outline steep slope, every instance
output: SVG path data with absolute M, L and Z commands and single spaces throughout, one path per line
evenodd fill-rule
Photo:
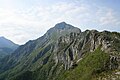
M 46 32 L 46 34 L 36 40 L 30 41 L 26 43 L 27 44 L 21 46 L 10 56 L 5 57 L 3 60 L 5 62 L 1 62 L 2 65 L 0 67 L 1 72 L 5 71 L 17 66 L 21 66 L 16 68 L 19 69 L 15 71 L 17 71 L 22 70 L 20 69 L 25 68 L 24 70 L 28 69 L 33 65 L 31 64 L 35 64 L 39 61 L 37 60 L 42 58 L 41 57 L 45 56 L 46 53 L 50 51 L 51 51 L 52 47 L 53 49 L 55 45 L 55 43 L 60 36 L 64 36 L 71 33 L 72 32 L 80 33 L 81 31 L 77 28 L 74 27 L 70 25 L 65 23 L 66 22 L 61 22 L 63 23 L 59 23 L 55 25 L 56 26 L 52 28 Z M 35 65 L 34 67 L 35 69 L 37 68 L 35 66 L 37 66 L 38 65 Z M 14 71 L 13 69 L 12 71 Z
M 0 57 L 2 57 L 11 53 L 16 49 L 17 49 L 18 45 L 7 39 L 3 37 L 0 37 Z
M 0 63 L 0 80 L 90 80 L 94 79 L 97 80 L 100 76 L 102 80 L 105 76 L 106 80 L 108 75 L 102 76 L 100 75 L 106 74 L 110 71 L 115 71 L 119 72 L 120 68 L 120 45 L 119 47 L 120 41 L 120 33 L 114 32 L 102 31 L 104 32 L 99 32 L 95 30 L 87 30 L 83 32 L 79 29 L 68 24 L 64 22 L 56 24 L 54 28 L 52 28 L 46 32 L 46 34 L 39 38 L 35 40 L 27 42 L 26 44 L 21 46 L 13 53 L 9 56 L 6 56 Z M 119 75 L 116 77 L 114 78 L 118 78 Z
M 102 32 L 92 31 L 85 31 L 91 34 L 88 37 L 89 38 L 85 40 L 86 43 L 85 44 L 84 48 L 87 52 L 84 53 L 84 52 L 81 54 L 85 56 L 83 56 L 79 59 L 76 61 L 74 62 L 77 62 L 76 66 L 78 67 L 74 66 L 74 69 L 70 69 L 70 70 L 64 72 L 60 75 L 59 76 L 57 80 L 114 80 L 112 79 L 119 80 L 120 78 L 120 73 L 119 75 L 120 69 L 120 50 L 119 52 L 120 46 L 119 47 L 120 43 L 120 33 L 114 32 L 110 32 L 106 31 Z M 89 40 L 89 41 L 86 42 L 86 40 Z M 87 37 L 87 35 L 85 36 Z M 87 50 L 88 48 L 88 52 Z

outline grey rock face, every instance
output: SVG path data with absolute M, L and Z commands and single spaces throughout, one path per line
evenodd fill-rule
M 114 53 L 113 51 L 114 47 L 110 45 L 112 45 L 112 41 L 111 40 L 107 40 L 106 36 L 102 35 L 102 33 L 92 30 L 94 31 L 88 31 L 77 34 L 78 33 L 72 33 L 68 36 L 63 36 L 59 38 L 57 45 L 57 51 L 61 54 L 55 55 L 60 58 L 56 59 L 59 61 L 57 62 L 63 62 L 65 69 L 69 69 L 76 63 L 81 59 L 82 59 L 82 55 L 84 55 L 84 53 L 88 52 L 92 52 L 99 47 L 101 47 L 101 50 L 107 52 L 105 53 L 111 54 L 112 52 Z M 115 58 L 114 61 L 111 62 L 116 62 L 115 61 L 115 59 L 118 64 L 119 62 L 117 60 L 117 58 Z M 115 68 L 118 68 L 118 66 L 115 66 Z M 110 63 L 111 65 L 113 64 L 111 63 Z M 110 60 L 111 61 L 111 57 Z

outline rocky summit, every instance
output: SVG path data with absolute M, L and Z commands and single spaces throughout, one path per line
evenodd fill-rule
M 87 30 L 82 32 L 80 29 L 64 22 L 63 22 L 56 24 L 53 28 L 49 29 L 43 36 L 35 40 L 31 40 L 29 41 L 25 44 L 20 46 L 10 55 L 6 56 L 2 59 L 0 61 L 0 80 L 120 80 L 120 33 L 116 32 L 112 32 L 106 31 L 100 32 L 96 30 Z

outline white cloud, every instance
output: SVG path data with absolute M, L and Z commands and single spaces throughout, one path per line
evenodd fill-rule
M 40 5 L 34 6 L 32 6 L 26 9 L 18 9 L 18 8 L 13 6 L 14 4 L 10 8 L 6 7 L 1 7 L 0 10 L 0 35 L 4 36 L 13 41 L 17 43 L 22 44 L 31 39 L 34 39 L 39 37 L 45 33 L 49 28 L 54 26 L 57 23 L 62 21 L 66 21 L 67 23 L 71 23 L 76 26 L 78 26 L 88 24 L 93 24 L 95 23 L 103 25 L 109 24 L 113 23 L 111 24 L 117 23 L 115 24 L 120 24 L 119 20 L 114 16 L 114 12 L 110 9 L 105 8 L 97 7 L 101 9 L 97 10 L 93 10 L 94 8 L 87 4 L 81 4 L 83 3 L 77 4 L 76 3 L 60 2 L 53 5 L 45 6 Z M 79 27 L 82 29 L 86 29 L 86 27 L 81 27 L 83 26 Z M 87 28 L 92 28 L 90 27 L 89 27 Z
M 105 25 L 111 25 L 114 26 L 112 25 L 117 26 L 120 21 L 117 17 L 116 18 L 115 11 L 113 9 L 105 8 L 101 8 L 97 11 L 96 15 L 97 13 L 98 19 L 99 24 L 104 26 Z
M 1 15 L 0 13 L 0 35 L 2 35 L 8 38 L 17 43 L 21 44 L 29 40 L 30 39 L 34 39 L 41 36 L 42 35 L 51 27 L 52 27 L 57 23 L 62 21 L 66 21 L 69 22 L 74 21 L 75 18 L 80 19 L 77 17 L 82 17 L 80 16 L 75 16 L 80 14 L 83 15 L 87 10 L 88 9 L 84 6 L 78 6 L 74 3 L 57 3 L 57 4 L 50 6 L 33 6 L 33 7 L 26 10 L 20 11 L 15 8 L 16 9 L 9 9 L 1 8 L 0 11 Z

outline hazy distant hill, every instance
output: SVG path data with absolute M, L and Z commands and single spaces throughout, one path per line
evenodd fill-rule
M 9 40 L 4 37 L 0 37 L 0 57 L 2 57 L 11 53 L 16 49 L 18 48 L 18 45 Z

